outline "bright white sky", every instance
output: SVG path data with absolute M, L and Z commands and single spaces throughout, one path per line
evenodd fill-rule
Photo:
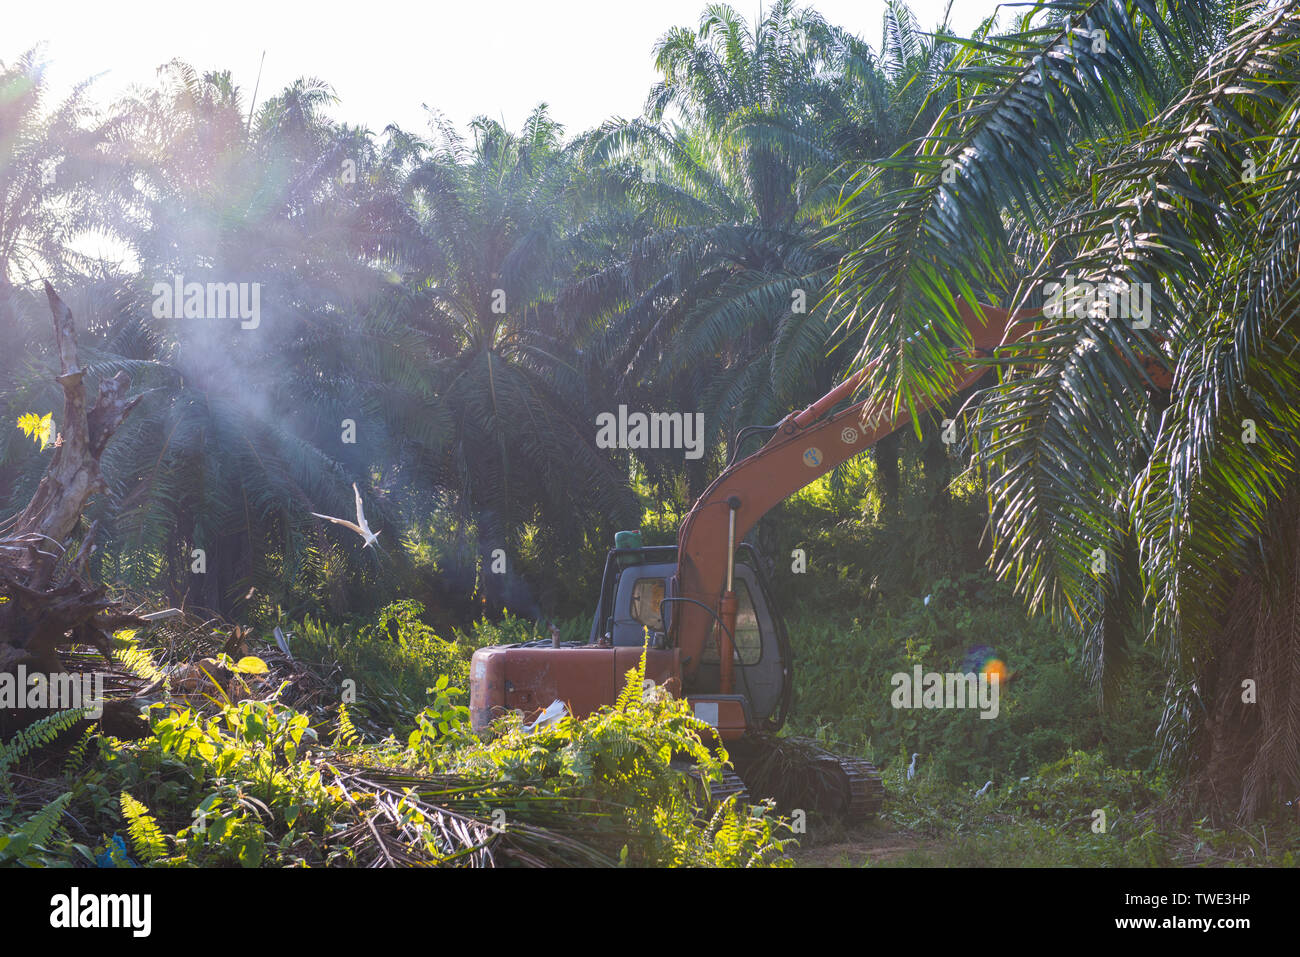
M 472 116 L 485 113 L 515 128 L 538 102 L 545 101 L 571 135 L 596 125 L 611 115 L 638 115 L 655 76 L 651 53 L 654 42 L 673 25 L 696 26 L 707 0 L 426 0 L 422 2 L 331 2 L 316 4 L 239 0 L 203 5 L 167 0 L 54 0 L 50 3 L 7 3 L 0 43 L 0 60 L 8 63 L 36 44 L 44 42 L 52 91 L 60 99 L 75 83 L 99 73 L 91 98 L 108 101 L 135 84 L 151 84 L 158 66 L 176 56 L 201 69 L 230 69 L 246 98 L 252 93 L 263 51 L 266 55 L 258 99 L 274 93 L 299 76 L 316 76 L 332 85 L 341 102 L 332 115 L 379 132 L 391 121 L 418 133 L 426 130 L 424 103 L 441 111 L 462 128 Z M 816 0 L 812 4 L 830 21 L 879 46 L 884 0 Z M 960 33 L 969 30 L 996 8 L 995 0 L 954 0 L 951 25 Z M 924 30 L 940 22 L 947 0 L 915 0 L 910 4 Z M 733 5 L 752 20 L 760 3 L 740 0 Z

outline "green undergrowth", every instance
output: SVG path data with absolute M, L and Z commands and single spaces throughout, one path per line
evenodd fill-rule
M 644 685 L 643 661 L 615 703 L 580 721 L 569 717 L 531 732 L 513 717 L 481 737 L 470 730 L 464 692 L 444 672 L 423 690 L 407 731 L 371 738 L 342 702 L 328 715 L 301 712 L 270 698 L 196 707 L 173 698 L 148 707 L 149 736 L 127 742 L 104 734 L 94 724 L 77 738 L 74 724 L 82 714 L 55 715 L 0 748 L 0 863 L 33 866 L 310 866 L 437 865 L 784 866 L 788 825 L 767 806 L 745 807 L 731 799 L 711 805 L 701 782 L 720 779 L 723 759 L 702 743 L 708 727 L 694 717 L 687 703 Z M 389 662 L 415 656 L 425 669 L 450 660 L 449 672 L 462 675 L 467 643 L 437 648 L 397 610 L 372 632 L 357 636 L 353 667 L 361 660 Z M 24 761 L 40 772 L 52 797 L 16 793 L 13 768 Z M 61 739 L 68 752 L 59 765 L 38 754 Z M 408 705 L 405 698 L 391 705 L 395 714 Z M 386 639 L 393 648 L 370 647 Z M 386 623 L 399 620 L 392 636 Z
M 618 702 L 581 721 L 570 718 L 530 731 L 513 715 L 482 737 L 470 731 L 465 690 L 469 658 L 477 647 L 549 637 L 549 624 L 508 616 L 441 636 L 424 622 L 419 604 L 400 601 L 360 624 L 285 623 L 297 667 L 311 668 L 324 692 L 297 708 L 282 703 L 274 672 L 255 686 L 260 701 L 162 700 L 148 711 L 149 735 L 133 742 L 109 737 L 78 713 L 45 718 L 0 746 L 0 864 L 36 866 L 314 866 L 423 865 L 750 866 L 787 864 L 820 845 L 859 842 L 865 834 L 905 848 L 882 859 L 850 850 L 841 862 L 960 866 L 1295 863 L 1296 827 L 1281 820 L 1225 830 L 1163 816 L 1170 793 L 1152 744 L 1158 691 L 1139 676 L 1103 711 L 1067 638 L 1042 623 L 1032 622 L 1001 588 L 974 573 L 934 582 L 925 597 L 878 602 L 856 619 L 834 619 L 798 607 L 788 623 L 796 651 L 796 703 L 787 733 L 811 734 L 839 751 L 867 756 L 883 767 L 888 797 L 882 817 L 859 832 L 818 818 L 796 836 L 770 806 L 702 803 L 700 784 L 681 769 L 693 763 L 701 779 L 717 778 L 723 759 L 702 745 L 703 728 L 685 703 L 642 685 L 635 671 Z M 975 712 L 892 709 L 890 677 L 919 663 L 927 670 L 959 670 L 973 647 L 1004 660 L 1011 675 L 994 720 Z M 159 676 L 160 660 L 144 632 L 116 643 L 124 667 L 141 676 Z M 586 633 L 584 620 L 559 625 L 566 641 Z M 905 773 L 911 753 L 919 753 L 915 778 Z
M 1278 817 L 1243 827 L 1212 828 L 1204 821 L 1183 821 L 1168 813 L 1167 783 L 1163 774 L 1111 768 L 1100 753 L 1079 751 L 1041 767 L 1033 773 L 978 795 L 978 788 L 953 784 L 934 772 L 920 772 L 910 781 L 902 771 L 885 774 L 888 797 L 882 819 L 862 830 L 832 834 L 828 841 L 843 849 L 830 863 L 841 866 L 1045 867 L 1052 866 L 1165 867 L 1178 866 L 1296 866 L 1300 827 L 1295 820 Z M 888 847 L 889 853 L 878 853 L 876 847 Z
M 537 623 L 507 613 L 498 622 L 484 618 L 442 637 L 423 620 L 424 608 L 419 602 L 404 600 L 385 605 L 372 619 L 359 623 L 327 623 L 309 617 L 290 629 L 290 640 L 295 655 L 328 675 L 332 683 L 352 682 L 350 700 L 356 721 L 371 731 L 391 730 L 400 735 L 412 730 L 415 716 L 427 704 L 429 688 L 442 676 L 456 687 L 467 687 L 469 662 L 474 650 L 486 646 L 549 638 L 549 631 Z M 586 624 L 578 619 L 559 623 L 563 640 L 586 639 Z
M 925 595 L 882 602 L 861 617 L 829 616 L 802 605 L 787 622 L 795 652 L 795 697 L 790 727 L 889 767 L 907 766 L 913 753 L 919 754 L 918 765 L 952 785 L 993 780 L 999 787 L 1078 750 L 1098 751 L 1114 767 L 1152 770 L 1159 755 L 1154 733 L 1159 721 L 1159 674 L 1147 651 L 1139 650 L 1130 678 L 1104 710 L 1079 658 L 1078 642 L 1043 620 L 1030 618 L 1008 590 L 977 571 L 957 578 L 933 581 Z M 892 701 L 894 675 L 912 676 L 918 664 L 924 673 L 977 671 L 989 658 L 1002 662 L 1008 679 L 999 686 L 997 717 L 982 717 L 980 708 L 950 709 L 895 708 Z

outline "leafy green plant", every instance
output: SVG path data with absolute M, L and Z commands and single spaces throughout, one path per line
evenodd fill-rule
M 422 620 L 423 607 L 419 602 L 404 600 L 387 605 L 370 620 L 358 626 L 333 624 L 307 619 L 294 630 L 295 653 L 309 660 L 329 662 L 338 678 L 356 681 L 356 698 L 349 715 L 356 726 L 381 737 L 390 730 L 402 735 L 416 726 L 416 716 L 428 703 L 430 691 L 443 676 L 452 684 L 463 688 L 468 681 L 468 668 L 471 649 L 461 643 L 445 640 Z
M 764 815 L 750 815 L 731 798 L 720 805 L 704 825 L 699 820 L 695 788 L 685 768 L 693 766 L 704 783 L 720 780 L 726 752 L 716 754 L 704 743 L 712 728 L 694 716 L 689 704 L 658 687 L 644 687 L 645 654 L 636 668 L 630 669 L 617 702 L 580 721 L 571 717 L 528 732 L 518 717 L 503 719 L 493 740 L 454 751 L 441 765 L 471 778 L 503 780 L 539 787 L 557 796 L 587 800 L 593 809 L 587 831 L 597 843 L 630 864 L 743 866 L 779 862 L 782 842 L 774 836 L 782 822 Z
M 473 738 L 470 729 L 470 712 L 468 707 L 454 702 L 465 694 L 462 689 L 451 687 L 445 675 L 438 679 L 434 687 L 428 690 L 436 696 L 433 704 L 425 708 L 416 717 L 417 729 L 408 736 L 409 748 L 422 750 L 432 747 L 454 746 Z
M 307 716 L 276 702 L 244 701 L 207 718 L 192 709 L 154 706 L 150 718 L 153 735 L 140 742 L 102 741 L 99 765 L 81 779 L 82 794 L 98 814 L 104 814 L 114 786 L 120 790 L 122 811 L 134 828 L 131 839 L 141 857 L 149 862 L 161 858 L 150 821 L 175 845 L 171 863 L 258 865 L 271 853 L 275 861 L 323 858 L 318 847 L 292 850 L 303 838 L 301 829 L 325 829 L 331 810 L 341 806 L 341 795 L 324 784 L 318 767 L 303 758 L 302 750 L 314 743 L 316 736 Z M 146 806 L 160 809 L 145 821 Z M 145 795 L 147 800 L 137 800 L 129 792 Z

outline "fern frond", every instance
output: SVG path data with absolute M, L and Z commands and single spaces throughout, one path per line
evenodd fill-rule
M 71 800 L 73 792 L 66 792 L 51 801 L 38 811 L 27 821 L 22 830 L 27 839 L 28 846 L 44 844 L 51 836 L 57 827 L 61 816 Z
M 363 743 L 363 737 L 352 721 L 345 705 L 340 702 L 335 738 L 335 743 L 346 748 L 353 748 Z
M 87 715 L 86 709 L 79 708 L 57 712 L 40 719 L 20 731 L 6 744 L 0 742 L 0 787 L 10 794 L 9 771 L 13 764 L 35 750 L 51 743 Z
M 128 831 L 131 842 L 138 856 L 145 862 L 156 860 L 166 856 L 167 852 L 166 839 L 145 805 L 134 798 L 127 792 L 123 791 L 120 798 L 121 810 L 128 824 Z
M 616 711 L 625 712 L 639 706 L 643 700 L 644 683 L 647 660 L 648 640 L 647 645 L 643 646 L 643 652 L 637 666 L 627 672 L 624 688 L 620 693 L 616 703 Z
M 34 847 L 39 847 L 47 842 L 56 832 L 60 819 L 72 797 L 72 792 L 66 792 L 47 804 L 30 817 L 17 831 L 7 835 L 0 836 L 0 864 L 16 862 L 22 863 L 22 858 Z
M 129 672 L 148 681 L 160 681 L 166 676 L 158 667 L 150 651 L 139 646 L 136 640 L 134 631 L 128 630 L 116 633 L 115 638 L 126 646 L 115 649 L 114 658 Z
M 93 724 L 86 728 L 78 742 L 69 752 L 63 768 L 65 774 L 71 775 L 77 772 L 83 765 L 90 742 L 96 737 L 98 724 Z

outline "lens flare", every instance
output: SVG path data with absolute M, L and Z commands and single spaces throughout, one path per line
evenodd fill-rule
M 963 668 L 966 673 L 972 672 L 991 678 L 996 674 L 1000 687 L 1005 685 L 1009 675 L 1009 670 L 1005 662 L 997 656 L 993 648 L 986 645 L 981 645 L 969 649 L 963 659 Z
M 997 658 L 990 658 L 984 662 L 982 669 L 982 674 L 991 680 L 996 676 L 999 686 L 1004 685 L 1006 682 L 1008 672 L 1005 663 L 1001 660 Z

